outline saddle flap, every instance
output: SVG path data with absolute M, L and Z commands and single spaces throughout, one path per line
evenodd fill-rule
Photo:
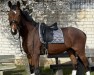
M 53 39 L 53 29 L 46 25 L 47 24 L 42 23 L 40 27 L 40 31 L 44 42 L 51 42 Z

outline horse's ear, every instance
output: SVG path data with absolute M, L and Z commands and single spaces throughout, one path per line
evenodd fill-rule
M 20 3 L 21 2 L 17 1 L 17 5 L 20 9 Z
M 10 7 L 11 9 L 12 4 L 10 0 L 8 3 L 9 8 Z

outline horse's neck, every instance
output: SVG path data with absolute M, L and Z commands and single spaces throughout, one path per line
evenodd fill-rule
M 27 36 L 29 31 L 30 32 L 32 33 L 33 28 L 34 30 L 34 25 L 33 27 L 32 22 L 27 21 L 23 18 L 21 21 L 21 25 L 20 34 L 22 37 L 23 38 Z

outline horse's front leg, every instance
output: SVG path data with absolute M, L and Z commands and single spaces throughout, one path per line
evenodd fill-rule
M 34 71 L 35 75 L 40 75 L 39 64 L 39 54 L 33 54 L 32 63 L 34 66 Z
M 32 59 L 30 55 L 27 55 L 28 60 L 29 64 L 29 67 L 31 75 L 33 75 L 34 71 L 34 66 L 32 64 Z
M 27 57 L 29 62 L 30 73 L 32 73 L 29 75 L 40 75 L 39 66 L 39 54 L 35 54 L 29 55 L 28 53 Z

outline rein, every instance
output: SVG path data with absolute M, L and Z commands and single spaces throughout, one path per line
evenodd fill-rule
M 20 49 L 20 50 L 23 55 L 23 52 L 21 42 L 20 35 L 19 37 Z
M 15 35 L 12 35 L 15 40 L 19 40 L 20 46 L 20 50 L 23 55 L 23 52 L 21 44 L 20 33 L 17 39 L 13 36 Z
M 20 32 L 19 33 L 18 38 L 16 39 L 12 33 L 12 35 L 15 40 L 20 40 L 19 41 L 20 45 L 20 50 L 23 55 L 23 50 L 22 49 L 20 36 Z M 18 24 L 18 22 L 14 20 L 10 22 L 10 25 L 12 25 L 12 23 Z M 21 31 L 20 30 L 20 27 L 17 27 L 18 31 Z

